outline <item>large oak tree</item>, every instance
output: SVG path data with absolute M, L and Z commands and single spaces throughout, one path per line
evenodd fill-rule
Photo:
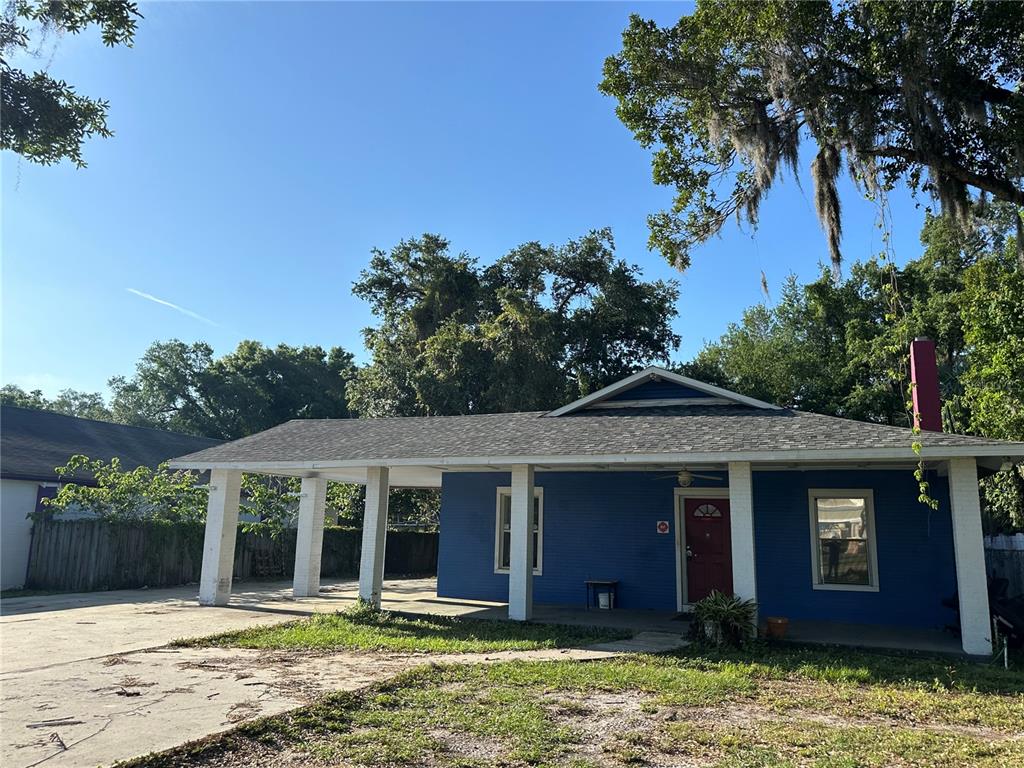
M 84 141 L 93 136 L 108 137 L 113 134 L 106 124 L 108 101 L 78 93 L 72 85 L 49 74 L 45 66 L 30 73 L 16 65 L 15 61 L 36 56 L 43 41 L 64 34 L 77 34 L 93 26 L 98 27 L 104 44 L 108 46 L 132 44 L 140 14 L 136 3 L 122 0 L 7 0 L 0 18 L 0 108 L 0 148 L 12 150 L 30 161 L 47 165 L 67 159 L 82 168 L 86 165 L 82 152 Z
M 760 202 L 786 169 L 797 174 L 800 150 L 810 147 L 817 209 L 835 269 L 840 264 L 842 225 L 838 180 L 845 169 L 867 194 L 879 199 L 899 184 L 934 195 L 946 215 L 965 221 L 970 217 L 972 199 L 982 195 L 1024 206 L 1024 95 L 1020 91 L 1024 68 L 1024 16 L 1019 2 L 772 2 L 756 3 L 737 0 L 699 0 L 695 12 L 667 29 L 635 15 L 623 35 L 623 51 L 607 59 L 601 90 L 617 99 L 617 114 L 643 146 L 654 148 L 653 170 L 656 183 L 676 187 L 672 210 L 651 215 L 651 244 L 681 269 L 689 265 L 692 248 L 716 234 L 732 216 L 756 225 Z
M 643 281 L 638 269 L 615 257 L 611 231 L 599 230 L 555 247 L 533 242 L 519 246 L 486 267 L 467 255 L 449 253 L 449 243 L 437 234 L 404 241 L 388 251 L 376 250 L 369 266 L 354 287 L 354 292 L 369 302 L 381 324 L 364 332 L 373 362 L 361 369 L 349 388 L 352 409 L 363 416 L 464 414 L 553 408 L 633 372 L 648 361 L 666 361 L 680 342 L 671 328 L 678 292 L 674 282 Z
M 294 347 L 282 344 L 272 348 L 255 341 L 242 341 L 235 351 L 216 359 L 209 344 L 173 341 L 153 343 L 137 364 L 133 377 L 114 377 L 109 381 L 113 394 L 110 407 L 114 421 L 225 439 L 235 439 L 296 418 L 340 418 L 348 416 L 346 387 L 355 370 L 352 355 L 339 347 L 326 350 L 318 346 Z

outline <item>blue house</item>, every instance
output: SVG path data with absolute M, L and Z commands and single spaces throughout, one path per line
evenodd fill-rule
M 992 648 L 977 475 L 1024 457 L 1024 444 L 859 422 L 778 407 L 653 366 L 552 412 L 351 420 L 301 420 L 181 458 L 171 465 L 213 472 L 200 602 L 219 605 L 228 601 L 241 472 L 260 472 L 302 477 L 295 584 L 296 596 L 317 594 L 326 481 L 363 482 L 367 487 L 360 579 L 360 596 L 380 604 L 389 487 L 441 488 L 437 596 L 507 602 L 511 619 L 531 619 L 534 603 L 584 605 L 588 581 L 614 582 L 615 608 L 682 612 L 715 589 L 757 601 L 761 617 L 777 615 L 797 620 L 928 630 L 959 622 L 964 652 L 986 654 Z M 936 508 L 921 503 L 914 471 L 920 461 Z M 957 594 L 959 612 L 942 604 Z

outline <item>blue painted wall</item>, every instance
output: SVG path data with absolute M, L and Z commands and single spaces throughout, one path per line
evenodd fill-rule
M 762 615 L 781 615 L 796 619 L 817 619 L 856 623 L 883 624 L 940 628 L 956 620 L 955 612 L 941 606 L 941 599 L 955 593 L 956 580 L 948 488 L 945 478 L 930 476 L 931 492 L 941 505 L 935 512 L 917 501 L 918 485 L 909 469 L 877 471 L 754 472 L 753 481 L 758 589 Z M 811 573 L 810 528 L 807 493 L 810 488 L 873 488 L 880 591 L 875 593 L 812 589 Z
M 673 610 L 676 605 L 674 536 L 657 534 L 657 521 L 673 519 L 673 490 L 676 486 L 674 473 L 614 473 L 536 473 L 535 484 L 544 489 L 543 574 L 534 578 L 534 600 L 539 603 L 585 604 L 585 579 L 618 579 L 619 607 Z M 508 473 L 448 473 L 443 476 L 438 571 L 438 596 L 505 601 L 508 595 L 508 575 L 493 573 L 496 487 L 511 485 Z
M 667 381 L 648 381 L 629 389 L 607 398 L 606 402 L 611 402 L 625 400 L 643 400 L 677 398 L 704 398 L 712 396 L 707 393 Z
M 956 589 L 947 486 L 943 478 L 931 477 L 933 495 L 940 501 L 940 509 L 932 512 L 916 501 L 917 486 L 909 469 L 885 471 L 754 472 L 757 572 L 762 615 L 783 615 L 793 618 L 940 628 L 956 618 L 939 603 Z M 539 603 L 584 604 L 584 579 L 619 579 L 619 607 L 671 611 L 676 607 L 673 491 L 675 480 L 660 473 L 537 473 L 535 483 L 544 489 L 543 574 L 534 579 L 534 600 Z M 508 473 L 446 473 L 443 478 L 438 573 L 438 596 L 499 601 L 507 601 L 508 575 L 493 573 L 496 487 L 511 485 Z M 812 590 L 808 488 L 870 488 L 874 490 L 880 586 L 878 593 Z M 658 520 L 671 520 L 672 535 L 660 535 L 655 531 Z

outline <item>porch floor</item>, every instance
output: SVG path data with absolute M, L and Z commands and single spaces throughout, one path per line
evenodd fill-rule
M 897 650 L 909 650 L 948 654 L 962 654 L 960 639 L 947 632 L 927 629 L 814 621 L 791 621 L 787 640 L 796 642 Z M 386 580 L 382 597 L 382 608 L 411 615 L 430 614 L 498 620 L 508 620 L 506 603 L 445 598 L 436 596 L 436 580 L 432 578 Z M 620 609 L 608 610 L 587 609 L 583 606 L 534 604 L 533 622 L 599 626 L 619 629 L 680 635 L 688 633 L 689 623 L 674 612 Z M 322 588 L 321 598 L 329 595 L 347 603 L 356 599 L 358 588 L 353 582 L 342 582 Z
M 429 614 L 495 620 L 508 620 L 508 608 L 506 603 L 440 597 L 436 596 L 436 580 L 432 578 L 385 579 L 381 609 L 411 615 Z M 688 621 L 678 618 L 676 613 L 647 610 L 586 610 L 584 606 L 535 604 L 532 621 L 542 623 L 596 626 L 637 631 L 682 634 L 688 632 Z M 358 595 L 358 583 L 345 581 L 322 586 L 319 601 L 328 598 L 346 603 L 354 602 Z
M 796 642 L 845 645 L 868 648 L 921 651 L 946 654 L 963 654 L 960 638 L 949 632 L 911 627 L 897 627 L 817 621 L 791 621 L 786 639 Z

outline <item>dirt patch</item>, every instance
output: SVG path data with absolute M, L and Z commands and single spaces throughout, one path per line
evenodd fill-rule
M 638 691 L 547 694 L 547 708 L 557 723 L 567 727 L 580 735 L 579 744 L 576 750 L 577 755 L 600 763 L 609 753 L 610 736 L 635 730 L 648 724 L 652 717 L 654 696 Z
M 140 663 L 123 655 L 117 655 L 115 656 L 109 656 L 102 661 L 103 666 L 113 666 L 131 664 L 136 664 Z
M 469 763 L 495 760 L 505 752 L 505 746 L 499 741 L 495 739 L 487 739 L 476 735 L 442 729 L 434 729 L 427 732 L 428 736 L 440 745 L 442 751 L 455 755 Z
M 233 723 L 239 723 L 253 718 L 259 715 L 261 711 L 260 703 L 253 701 L 246 701 L 234 704 L 229 709 L 226 716 L 228 722 Z
M 667 704 L 658 696 L 637 690 L 607 691 L 523 690 L 523 696 L 537 696 L 552 729 L 563 729 L 572 735 L 545 760 L 553 765 L 586 765 L 595 768 L 626 768 L 633 765 L 654 768 L 706 768 L 730 754 L 740 742 L 758 750 L 766 760 L 792 756 L 795 764 L 803 764 L 783 735 L 776 742 L 774 725 L 813 735 L 815 730 L 805 731 L 811 723 L 832 728 L 876 728 L 880 737 L 890 729 L 968 736 L 980 742 L 1006 741 L 1011 736 L 987 729 L 911 724 L 881 716 L 845 716 L 837 712 L 820 712 L 798 707 L 773 709 L 749 697 L 705 707 L 690 707 Z M 210 768 L 245 768 L 253 764 L 273 768 L 317 768 L 328 765 L 379 764 L 365 752 L 367 742 L 359 736 L 375 732 L 397 712 L 385 703 L 380 726 L 345 728 L 342 720 L 327 728 L 314 728 L 286 737 L 280 734 L 293 732 L 290 727 L 265 729 L 257 723 L 255 732 L 235 732 L 211 743 L 214 748 L 160 765 L 206 766 Z M 484 735 L 437 723 L 428 710 L 420 720 L 394 719 L 403 727 L 381 735 L 393 733 L 400 738 L 424 738 L 406 762 L 427 768 L 505 765 L 515 742 L 504 735 Z M 477 688 L 478 682 L 437 682 L 437 694 L 466 692 L 457 698 L 467 705 L 484 704 L 490 688 Z M 254 716 L 253 710 L 236 704 L 231 713 L 240 722 Z M 374 707 L 372 692 L 361 706 Z M 816 686 L 799 686 L 802 693 L 812 693 Z M 412 711 L 424 704 L 417 698 Z
M 135 676 L 124 676 L 117 684 L 124 688 L 129 688 L 152 687 L 157 683 L 144 681 Z
M 285 747 L 253 741 L 247 741 L 236 750 L 205 755 L 201 765 L 211 768 L 234 768 L 238 766 L 260 766 L 260 768 L 311 768 L 326 765 L 326 763 L 305 752 L 301 752 Z M 192 765 L 186 759 L 176 765 Z

